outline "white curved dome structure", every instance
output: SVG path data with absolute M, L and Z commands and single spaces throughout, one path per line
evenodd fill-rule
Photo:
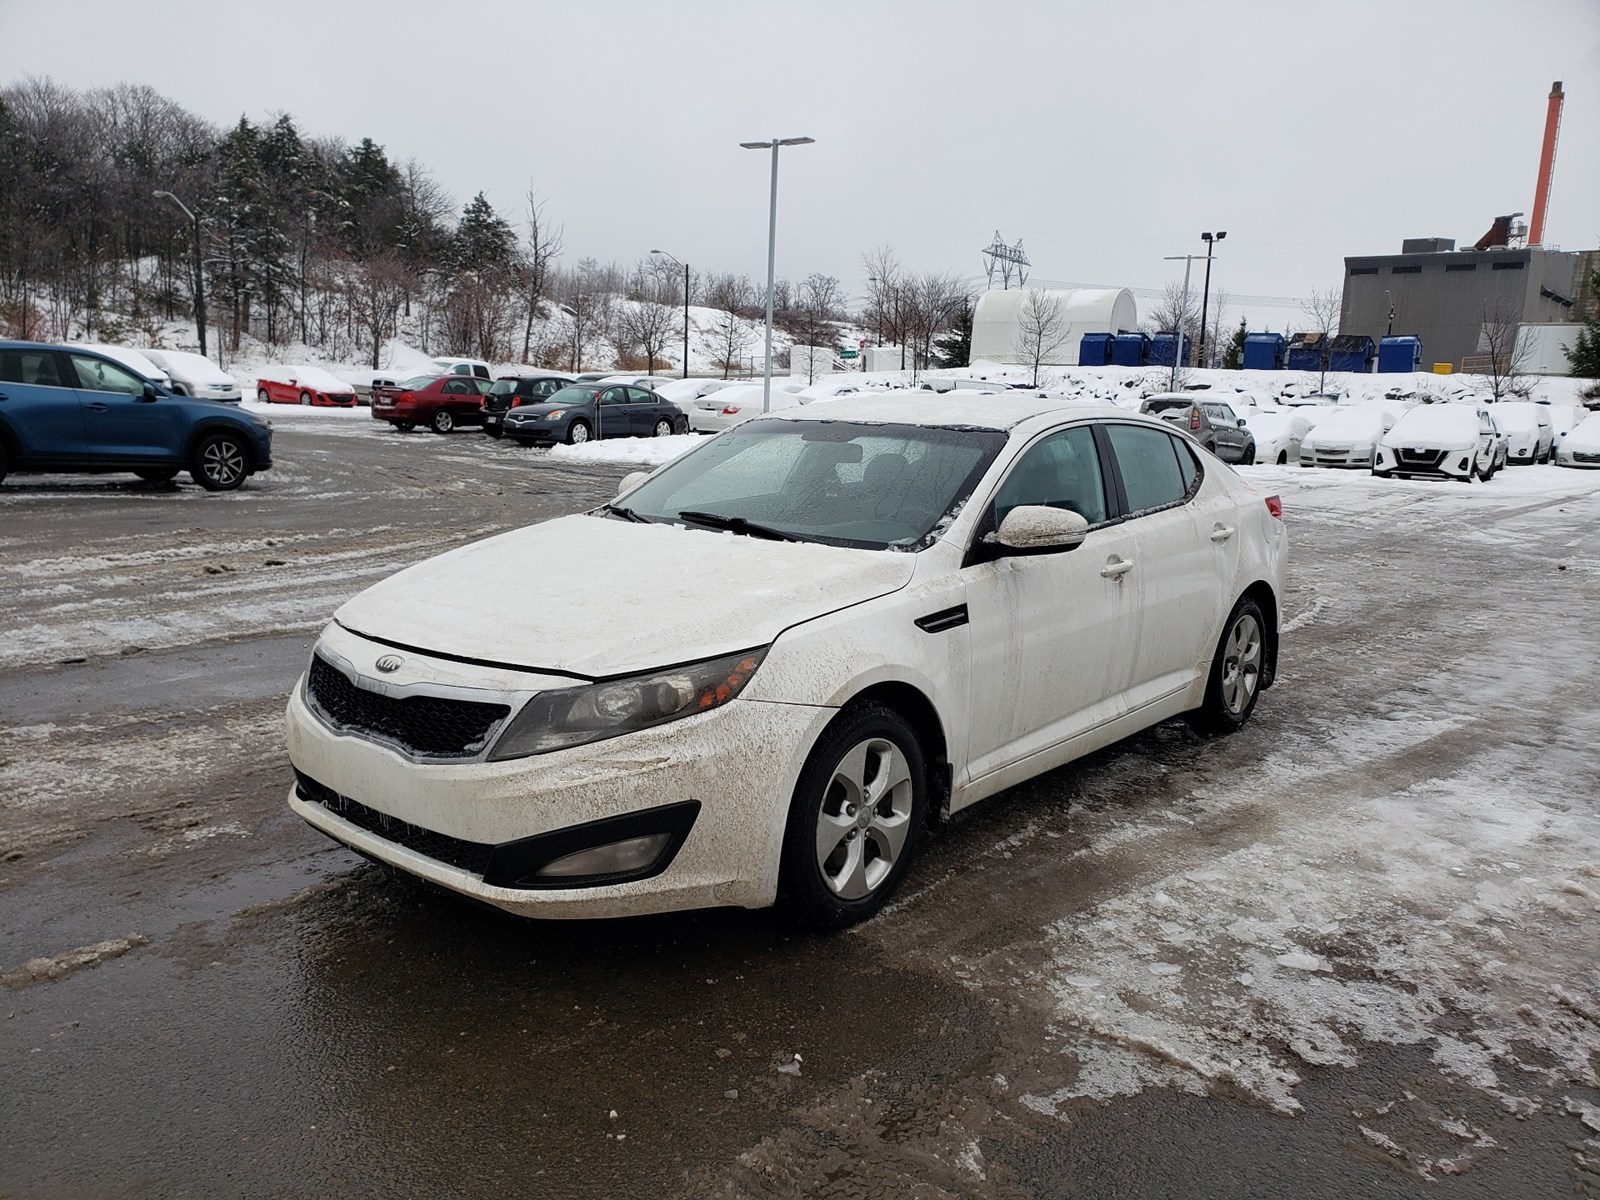
M 1075 365 L 1078 361 L 1080 339 L 1084 333 L 1133 331 L 1138 328 L 1135 300 L 1128 289 L 1079 289 L 1059 290 L 1022 288 L 986 291 L 979 299 L 974 312 L 970 361 L 982 360 L 1000 363 L 1021 363 L 1024 357 L 1019 348 L 1021 311 L 1028 298 L 1036 293 L 1059 302 L 1064 323 L 1059 345 L 1044 357 L 1044 362 L 1057 365 Z

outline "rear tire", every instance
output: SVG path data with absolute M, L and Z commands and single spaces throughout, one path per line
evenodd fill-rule
M 671 435 L 673 431 L 672 423 L 668 420 L 663 418 L 656 422 L 653 433 L 655 437 L 663 437 Z
M 443 435 L 451 432 L 455 427 L 455 421 L 452 413 L 445 409 L 438 409 L 430 420 L 430 426 L 435 433 Z
M 10 468 L 10 459 L 9 452 L 3 442 L 0 442 L 0 481 L 2 483 Z
M 1288 458 L 1286 450 L 1279 453 L 1276 460 L 1276 464 L 1281 466 L 1287 464 Z
M 1262 669 L 1265 663 L 1267 630 L 1260 606 L 1252 599 L 1244 596 L 1235 606 L 1226 623 L 1209 670 L 1205 695 L 1200 708 L 1189 715 L 1190 724 L 1199 731 L 1211 734 L 1229 734 L 1235 732 L 1249 719 L 1259 696 Z
M 257 396 L 258 403 L 266 404 L 271 402 L 270 396 L 267 390 L 263 387 L 258 387 Z
M 190 474 L 194 482 L 208 491 L 224 491 L 237 489 L 249 472 L 250 453 L 242 438 L 236 434 L 224 432 L 212 434 L 201 439 L 191 455 Z
M 878 704 L 864 704 L 841 712 L 819 737 L 799 777 L 788 817 L 780 870 L 780 901 L 799 921 L 816 928 L 837 929 L 865 920 L 880 911 L 905 873 L 919 843 L 926 816 L 928 785 L 924 758 L 915 732 L 900 713 Z
M 408 433 L 415 429 L 415 423 L 410 421 L 394 422 L 394 426 L 399 432 Z

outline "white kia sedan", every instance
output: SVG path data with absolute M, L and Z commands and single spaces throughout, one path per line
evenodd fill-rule
M 338 842 L 454 891 L 525 916 L 602 917 L 708 906 L 764 907 L 780 900 L 812 924 L 837 927 L 873 915 L 903 877 L 926 824 L 1158 722 L 1184 714 L 1203 729 L 1226 733 L 1245 723 L 1275 673 L 1287 547 L 1280 505 L 1167 424 L 1120 410 L 1017 396 L 928 396 L 845 398 L 744 422 L 626 487 L 611 504 L 469 545 L 403 571 L 344 604 L 321 635 L 286 711 L 293 811 Z M 515 622 L 463 619 L 512 611 L 538 614 Z

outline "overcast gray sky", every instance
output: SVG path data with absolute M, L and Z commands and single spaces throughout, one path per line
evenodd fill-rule
M 396 160 L 419 159 L 462 202 L 481 189 L 506 216 L 518 217 L 530 182 L 565 229 L 567 255 L 630 262 L 659 246 L 700 268 L 764 275 L 769 162 L 738 142 L 808 134 L 817 144 L 782 152 L 778 249 L 779 275 L 837 274 L 853 297 L 865 292 L 861 253 L 888 244 L 908 267 L 982 275 L 980 252 L 997 230 L 1026 244 L 1036 280 L 1158 288 L 1183 270 L 1162 256 L 1202 251 L 1201 230 L 1227 229 L 1213 277 L 1258 324 L 1283 325 L 1295 297 L 1340 284 L 1344 254 L 1398 251 L 1402 237 L 1440 235 L 1472 243 L 1498 214 L 1531 209 L 1548 89 L 1559 78 L 1568 91 L 1545 241 L 1570 249 L 1600 246 L 1600 0 L 1324 0 L 1177 0 L 1136 4 L 827 0 L 786 6 L 723 0 L 281 0 L 249 5 L 217 0 L 0 0 L 0 81 L 41 74 L 78 89 L 123 81 L 150 84 L 219 125 L 291 112 L 304 135 L 371 136 Z

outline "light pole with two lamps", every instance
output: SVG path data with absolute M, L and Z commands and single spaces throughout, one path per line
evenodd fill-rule
M 756 150 L 771 149 L 771 171 L 767 289 L 765 312 L 765 360 L 763 382 L 763 413 L 770 411 L 772 352 L 773 305 L 775 277 L 775 240 L 777 201 L 778 155 L 780 147 L 813 144 L 815 139 L 808 137 L 782 139 L 774 138 L 769 141 L 740 143 L 741 148 Z
M 199 350 L 202 357 L 207 355 L 206 318 L 203 288 L 203 276 L 200 221 L 199 215 L 192 211 L 175 194 L 165 190 L 157 190 L 152 193 L 153 198 L 169 198 L 191 219 L 193 227 L 194 253 L 194 298 Z
M 1207 340 L 1207 315 L 1212 254 L 1213 246 L 1227 237 L 1226 230 L 1215 233 L 1203 232 L 1201 236 L 1207 247 L 1200 331 L 1200 352 L 1197 360 L 1198 366 L 1205 367 L 1210 364 L 1206 354 Z
M 664 257 L 682 267 L 684 275 L 684 322 L 683 345 L 683 378 L 688 378 L 689 372 L 689 315 L 690 293 L 690 271 L 687 263 L 682 262 L 666 251 L 652 248 L 650 255 Z

